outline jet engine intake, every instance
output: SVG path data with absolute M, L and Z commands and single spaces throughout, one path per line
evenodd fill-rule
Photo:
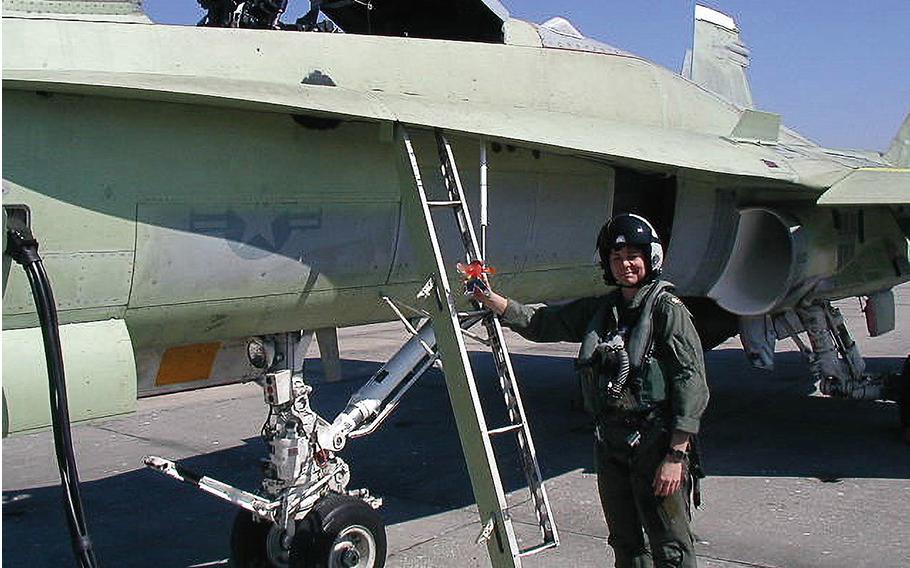
M 807 249 L 805 230 L 797 220 L 789 215 L 761 207 L 741 209 L 733 248 L 723 271 L 708 293 L 722 308 L 737 315 L 752 316 L 768 313 L 779 306 L 803 272 Z

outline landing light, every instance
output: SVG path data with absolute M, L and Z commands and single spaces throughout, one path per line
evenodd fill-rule
M 270 368 L 275 359 L 275 347 L 273 342 L 260 337 L 255 337 L 248 342 L 247 349 L 248 360 L 253 367 L 264 370 Z

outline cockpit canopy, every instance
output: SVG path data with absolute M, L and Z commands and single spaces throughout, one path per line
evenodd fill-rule
M 503 43 L 503 24 L 509 17 L 509 11 L 497 0 L 311 0 L 312 8 L 318 8 L 347 33 L 498 43 Z
M 625 53 L 611 45 L 588 38 L 564 18 L 555 17 L 542 24 L 533 24 L 511 18 L 508 9 L 497 0 L 311 0 L 312 9 L 320 11 L 347 33 L 494 43 L 503 43 L 604 53 Z

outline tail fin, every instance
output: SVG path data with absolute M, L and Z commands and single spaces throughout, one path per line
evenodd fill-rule
M 900 129 L 896 135 L 888 151 L 884 154 L 884 158 L 893 165 L 899 167 L 910 168 L 910 113 L 908 113 Z
M 687 52 L 682 75 L 735 104 L 743 108 L 753 108 L 753 101 L 746 71 L 749 64 L 749 51 L 739 38 L 739 31 L 732 17 L 700 5 L 696 5 L 695 14 L 695 30 L 692 50 Z

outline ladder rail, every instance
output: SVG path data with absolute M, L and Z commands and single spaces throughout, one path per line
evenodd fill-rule
M 467 262 L 478 260 L 483 261 L 478 241 L 476 236 L 458 171 L 455 165 L 454 154 L 450 144 L 438 128 L 434 132 L 437 141 L 437 145 L 441 163 L 440 168 L 450 199 L 460 201 L 461 206 L 456 212 L 456 216 L 465 249 Z
M 413 144 L 404 125 L 397 124 L 396 139 L 402 147 L 402 178 L 414 183 L 410 189 L 402 187 L 402 207 L 414 229 L 416 250 L 423 255 L 422 261 L 433 270 L 429 280 L 433 285 L 436 301 L 432 322 L 437 340 L 436 347 L 443 361 L 447 385 L 484 529 L 479 540 L 486 543 L 493 567 L 521 566 L 520 558 L 558 545 L 559 541 L 526 415 L 500 322 L 494 314 L 480 310 L 480 303 L 473 302 L 475 314 L 479 314 L 487 333 L 486 343 L 492 351 L 499 384 L 508 417 L 508 424 L 488 430 L 465 342 L 465 336 L 472 336 L 459 321 L 432 212 L 441 208 L 449 208 L 453 211 L 463 247 L 465 261 L 483 261 L 482 254 L 486 244 L 478 242 L 451 145 L 440 129 L 434 129 L 441 177 L 447 195 L 445 199 L 428 200 Z M 515 431 L 521 468 L 525 476 L 543 541 L 524 549 L 519 548 L 492 441 L 493 437 Z
M 425 264 L 432 269 L 432 277 L 435 281 L 435 295 L 438 301 L 432 304 L 433 328 L 436 333 L 437 347 L 442 357 L 447 386 L 481 519 L 485 526 L 490 526 L 490 538 L 485 539 L 492 566 L 496 568 L 520 567 L 520 552 L 512 523 L 507 511 L 508 505 L 490 438 L 486 434 L 487 428 L 460 325 L 454 299 L 450 289 L 439 243 L 412 142 L 404 126 L 399 123 L 396 127 L 396 139 L 402 147 L 400 168 L 403 180 L 411 181 L 410 187 L 402 187 L 402 205 L 414 230 L 415 248 Z
M 534 503 L 539 525 L 544 539 L 544 545 L 559 546 L 559 537 L 553 519 L 552 511 L 537 459 L 537 454 L 518 387 L 517 380 L 506 345 L 502 328 L 498 318 L 492 317 L 485 321 L 491 342 L 497 346 L 492 350 L 512 423 L 523 425 L 518 434 L 518 441 L 521 452 L 522 465 Z M 497 351 L 502 356 L 497 358 Z
M 536 453 L 525 412 L 520 397 L 516 378 L 499 320 L 491 314 L 484 321 L 511 425 L 519 426 L 518 441 L 523 471 L 535 505 L 535 510 L 545 544 L 558 545 L 558 534 L 552 521 L 552 512 L 542 480 Z M 481 249 L 477 239 L 451 145 L 440 129 L 434 129 L 440 161 L 440 169 L 450 200 L 460 201 L 461 206 L 454 210 L 468 261 L 486 261 L 480 257 Z

